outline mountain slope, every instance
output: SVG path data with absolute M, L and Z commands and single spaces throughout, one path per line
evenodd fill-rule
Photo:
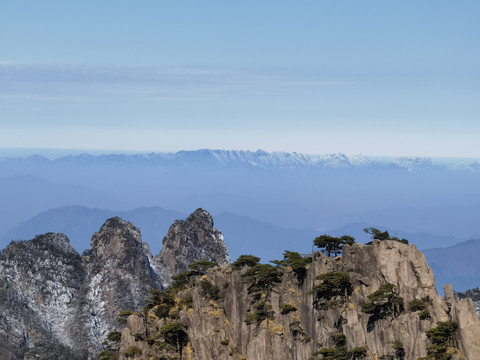
M 82 252 L 90 246 L 90 238 L 95 231 L 110 217 L 118 216 L 124 219 L 136 223 L 142 230 L 142 237 L 150 246 L 153 253 L 158 253 L 161 248 L 161 239 L 167 232 L 169 227 L 176 219 L 185 217 L 185 215 L 179 212 L 163 209 L 159 207 L 149 207 L 139 208 L 127 211 L 119 211 L 96 209 L 92 209 L 80 206 L 67 206 L 59 208 L 50 209 L 24 221 L 4 234 L 0 236 L 0 249 L 12 240 L 29 239 L 38 234 L 49 232 L 56 232 L 66 234 L 77 251 Z
M 435 249 L 425 249 L 424 253 L 429 265 L 433 270 L 438 284 L 453 284 L 455 291 L 463 291 L 478 286 L 480 280 L 478 275 L 480 272 L 480 240 L 468 240 L 447 248 Z
M 449 296 L 444 300 L 436 293 L 433 276 L 422 254 L 414 246 L 392 241 L 375 241 L 371 246 L 357 244 L 346 246 L 342 257 L 330 258 L 317 253 L 310 264 L 304 263 L 301 277 L 287 263 L 277 268 L 253 264 L 214 268 L 204 274 L 179 283 L 167 291 L 150 298 L 150 303 L 141 313 L 129 316 L 126 326 L 115 340 L 108 342 L 106 353 L 113 359 L 123 360 L 134 354 L 137 359 L 172 358 L 205 360 L 229 358 L 259 360 L 311 359 L 315 356 L 326 359 L 418 359 L 434 352 L 440 354 L 457 354 L 451 358 L 477 360 L 480 353 L 480 323 L 470 299 L 455 301 L 449 288 Z M 458 326 L 458 330 L 446 335 L 451 341 L 436 338 L 435 351 L 428 350 L 432 343 L 428 335 L 430 329 L 434 329 L 441 324 Z M 423 306 L 428 312 L 428 317 L 422 317 L 419 310 L 408 306 L 412 301 Z M 393 289 L 389 299 L 381 296 L 387 289 Z M 341 285 L 332 279 L 344 279 Z M 176 299 L 173 303 L 166 302 L 170 298 Z
M 0 354 L 2 359 L 36 358 L 83 359 L 102 350 L 101 343 L 110 329 L 118 327 L 117 316 L 123 310 L 135 311 L 140 308 L 151 289 L 161 289 L 171 281 L 171 277 L 177 270 L 164 261 L 156 262 L 147 245 L 142 241 L 139 229 L 129 222 L 117 217 L 109 218 L 92 237 L 90 249 L 80 256 L 70 244 L 68 238 L 63 234 L 49 233 L 37 236 L 33 240 L 13 242 L 0 252 Z M 177 236 L 186 242 L 172 243 L 167 236 L 164 240 L 165 247 L 159 255 L 163 259 L 169 251 L 184 252 L 191 254 L 184 264 L 177 258 L 177 267 L 186 267 L 188 263 L 207 258 L 220 264 L 228 264 L 229 258 L 221 234 L 215 229 L 210 215 L 204 209 L 198 209 L 189 218 L 195 218 L 177 232 Z M 201 237 L 202 247 L 194 242 Z

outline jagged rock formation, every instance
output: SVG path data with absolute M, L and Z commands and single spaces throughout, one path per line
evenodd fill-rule
M 142 307 L 150 289 L 161 289 L 168 284 L 176 269 L 188 266 L 177 259 L 174 267 L 170 267 L 168 262 L 157 263 L 151 253 L 147 244 L 142 242 L 140 231 L 131 223 L 117 217 L 109 219 L 91 239 L 91 248 L 81 256 L 74 249 L 65 235 L 50 233 L 38 236 L 29 241 L 13 242 L 0 253 L 0 359 L 87 359 L 88 355 L 97 354 L 102 348 L 101 343 L 109 331 L 118 327 L 117 316 L 123 310 L 136 310 Z M 183 259 L 191 262 L 206 258 L 224 264 L 229 261 L 222 234 L 214 228 L 211 216 L 204 210 L 199 209 L 190 217 L 184 235 L 181 228 L 176 230 L 176 235 L 186 240 L 169 247 L 168 251 L 190 254 Z M 176 249 L 175 246 L 184 247 L 204 245 L 203 251 L 196 249 Z M 160 254 L 159 259 L 165 258 Z
M 464 292 L 455 292 L 454 294 L 456 299 L 464 299 L 468 298 L 472 299 L 473 302 L 478 316 L 480 317 L 480 287 L 478 287 L 474 289 L 467 290 Z
M 70 245 L 68 239 L 62 234 L 49 233 L 35 237 L 32 241 L 14 243 L 3 250 L 0 256 L 0 351 L 2 359 L 35 358 L 36 355 L 47 353 L 52 355 L 58 353 L 60 359 L 69 359 L 84 358 L 85 353 L 81 354 L 76 354 L 70 350 L 75 346 L 75 334 L 81 331 L 81 324 L 75 322 L 76 315 L 81 306 L 81 300 L 77 296 L 86 277 L 81 257 Z
M 230 263 L 230 259 L 228 255 L 228 251 L 224 242 L 223 234 L 218 230 L 213 227 L 214 223 L 210 214 L 206 211 L 202 209 L 198 209 L 190 215 L 186 221 L 178 220 L 171 226 L 166 236 L 163 240 L 162 251 L 156 258 L 157 263 L 164 264 L 175 273 L 186 270 L 188 265 L 197 260 L 202 260 L 215 261 L 221 264 Z
M 193 286 L 186 282 L 176 290 L 169 303 L 161 296 L 151 302 L 148 313 L 128 317 L 127 326 L 110 346 L 111 350 L 106 358 L 122 360 L 132 355 L 137 359 L 162 358 L 169 359 L 182 349 L 181 360 L 191 359 L 308 360 L 320 348 L 333 348 L 339 344 L 338 339 L 346 341 L 346 348 L 351 351 L 364 352 L 366 356 L 352 358 L 416 360 L 427 355 L 427 349 L 432 343 L 425 332 L 443 322 L 455 321 L 458 325 L 448 349 L 452 359 L 480 360 L 480 322 L 470 301 L 454 301 L 453 294 L 444 300 L 436 293 L 434 277 L 423 255 L 415 246 L 387 240 L 381 241 L 375 240 L 371 246 L 356 244 L 344 247 L 342 257 L 330 258 L 317 253 L 301 281 L 291 266 L 280 266 L 281 280 L 259 290 L 267 277 L 272 275 L 272 268 L 253 280 L 251 274 L 256 271 L 255 267 L 236 269 L 228 266 L 212 269 L 205 275 L 198 276 Z M 348 274 L 349 286 L 325 298 L 326 289 L 317 288 L 327 281 L 317 279 L 320 274 Z M 379 289 L 388 284 L 392 284 L 392 296 L 378 300 Z M 379 312 L 366 310 L 376 296 Z M 172 328 L 178 337 L 172 339 Z

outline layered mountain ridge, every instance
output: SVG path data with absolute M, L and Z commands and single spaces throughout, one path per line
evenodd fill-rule
M 434 277 L 421 252 L 414 246 L 388 240 L 383 241 L 375 240 L 372 245 L 356 244 L 344 247 L 342 256 L 332 258 L 316 252 L 310 262 L 289 254 L 279 267 L 255 264 L 255 259 L 248 257 L 229 266 L 213 268 L 201 276 L 172 288 L 170 293 L 159 294 L 150 300 L 150 305 L 143 312 L 129 316 L 125 328 L 112 339 L 103 355 L 105 359 L 125 360 L 133 357 L 139 360 L 155 358 L 160 359 L 205 360 L 218 359 L 279 360 L 289 359 L 304 360 L 317 358 L 333 360 L 388 359 L 393 360 L 480 359 L 480 321 L 475 313 L 471 299 L 455 300 L 450 286 L 446 287 L 444 300 L 436 293 Z
M 282 152 L 278 151 L 270 152 L 262 150 L 253 151 L 237 150 L 223 150 L 201 149 L 188 151 L 184 150 L 173 153 L 159 153 L 137 154 L 130 155 L 122 154 L 94 155 L 90 154 L 70 155 L 58 158 L 52 160 L 40 155 L 35 155 L 23 158 L 8 157 L 0 159 L 0 165 L 33 166 L 31 165 L 47 166 L 75 164 L 77 166 L 82 165 L 107 165 L 112 166 L 116 164 L 145 165 L 160 164 L 167 165 L 172 164 L 184 166 L 225 166 L 229 167 L 242 166 L 270 169 L 276 168 L 280 169 L 289 168 L 317 168 L 332 169 L 378 167 L 387 166 L 402 168 L 412 171 L 433 167 L 432 159 L 423 157 L 401 157 L 393 160 L 383 161 L 373 160 L 363 155 L 348 155 L 341 153 L 337 153 L 321 155 L 312 155 L 293 152 Z M 459 169 L 475 170 L 478 166 L 476 162 L 469 163 L 459 162 L 455 167 Z
M 141 307 L 150 289 L 161 289 L 168 284 L 177 267 L 199 260 L 215 261 L 221 264 L 230 263 L 228 252 L 218 231 L 213 228 L 213 219 L 204 209 L 198 209 L 183 223 L 183 227 L 176 232 L 177 239 L 168 234 L 163 240 L 163 249 L 190 247 L 201 241 L 204 246 L 185 250 L 186 254 L 182 259 L 174 258 L 169 263 L 163 260 L 166 256 L 163 250 L 157 257 L 153 257 L 146 243 L 142 242 L 140 230 L 131 223 L 116 217 L 108 219 L 98 232 L 93 235 L 90 249 L 80 256 L 70 244 L 68 238 L 62 234 L 49 233 L 40 235 L 29 241 L 13 242 L 0 252 L 0 347 L 3 359 L 35 359 L 39 358 L 74 359 L 84 359 L 102 350 L 101 343 L 109 331 L 117 327 L 117 315 L 124 310 L 134 311 Z

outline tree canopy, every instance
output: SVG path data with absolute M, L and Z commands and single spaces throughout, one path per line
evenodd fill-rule
M 371 235 L 372 239 L 375 240 L 381 240 L 379 241 L 388 240 L 392 240 L 407 244 L 409 243 L 407 239 L 400 239 L 396 236 L 390 236 L 390 235 L 387 230 L 383 232 L 378 229 L 372 227 L 363 229 L 363 231 Z
M 329 235 L 323 234 L 325 235 L 321 235 L 314 239 L 314 245 L 320 248 L 324 253 L 326 255 L 330 257 L 333 253 L 334 256 L 340 255 L 342 253 L 342 249 L 344 245 L 350 245 L 354 244 L 355 240 L 353 237 L 346 235 L 339 237 L 334 237 Z

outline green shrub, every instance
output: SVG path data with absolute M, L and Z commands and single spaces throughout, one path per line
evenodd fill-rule
M 409 302 L 409 310 L 412 311 L 421 311 L 426 309 L 427 307 L 427 305 L 424 300 L 418 299 L 413 299 L 413 300 Z
M 142 354 L 142 350 L 136 346 L 131 346 L 125 351 L 124 356 L 128 358 L 132 358 L 136 356 L 136 355 L 140 355 Z
M 252 255 L 241 255 L 236 261 L 232 263 L 232 267 L 235 269 L 240 269 L 244 267 L 245 266 L 252 267 L 258 264 L 260 260 L 261 259 L 257 257 Z
M 196 276 L 196 273 L 192 271 L 184 271 L 172 276 L 172 283 L 169 285 L 168 290 L 175 291 L 177 291 L 193 285 L 195 276 Z
M 159 330 L 159 334 L 164 337 L 166 343 L 172 346 L 176 346 L 177 351 L 181 357 L 181 353 L 183 348 L 188 342 L 188 336 L 185 330 L 186 326 L 179 322 L 171 322 L 162 326 Z
M 175 305 L 174 291 L 168 291 L 150 290 L 151 295 L 147 303 L 146 308 L 150 309 L 156 306 L 158 307 L 155 310 L 155 315 L 161 318 L 166 318 L 170 316 L 170 311 Z
M 199 260 L 187 266 L 193 271 L 194 275 L 201 275 L 205 274 L 208 269 L 218 266 L 218 263 L 210 261 L 204 260 Z
M 205 296 L 210 299 L 215 300 L 219 298 L 219 290 L 217 286 L 214 283 L 207 279 L 202 279 L 199 284 L 201 288 L 204 295 Z
M 193 308 L 193 298 L 192 296 L 188 296 L 186 297 L 181 299 L 179 303 L 179 306 L 186 309 Z
M 225 346 L 229 345 L 229 340 L 227 339 L 223 339 L 222 341 L 221 339 L 221 344 Z
M 127 317 L 133 314 L 135 314 L 134 312 L 127 310 L 123 310 L 125 311 L 121 311 L 118 316 L 121 317 Z
M 362 311 L 365 313 L 374 315 L 376 319 L 384 318 L 385 316 L 390 315 L 395 316 L 403 310 L 403 298 L 397 296 L 395 290 L 395 286 L 390 283 L 382 284 L 378 290 L 368 296 L 370 302 L 365 304 L 362 308 Z
M 422 311 L 419 314 L 419 318 L 422 320 L 430 319 L 431 317 L 429 310 L 426 309 Z
M 454 333 L 458 326 L 456 322 L 439 322 L 436 327 L 426 331 L 426 334 L 430 341 L 431 341 L 432 345 L 427 348 L 427 356 L 417 360 L 447 360 L 451 358 L 451 354 L 447 353 L 447 348 L 453 344 L 454 337 Z
M 443 345 L 447 346 L 451 343 L 453 339 L 453 335 L 458 326 L 456 322 L 439 322 L 436 327 L 426 331 L 427 336 L 433 344 Z
M 107 339 L 111 342 L 118 343 L 121 339 L 121 332 L 117 331 L 112 331 L 107 335 Z
M 357 347 L 351 350 L 347 350 L 347 344 L 345 334 L 340 333 L 332 335 L 332 339 L 334 343 L 334 348 L 323 348 L 319 350 L 314 353 L 315 356 L 322 355 L 321 360 L 358 360 L 366 358 L 367 354 L 367 349 L 363 347 Z
M 388 231 L 381 232 L 380 230 L 376 229 L 377 228 L 369 227 L 371 228 L 367 228 L 363 229 L 365 232 L 370 234 L 373 240 L 381 240 L 379 241 L 387 240 L 391 240 L 407 244 L 409 243 L 407 239 L 399 239 L 398 237 L 389 235 Z M 371 246 L 372 242 L 371 242 L 370 242 L 366 244 Z
M 405 355 L 405 351 L 404 346 L 402 342 L 398 340 L 394 340 L 392 344 L 392 347 L 394 351 L 395 357 L 397 359 L 404 359 L 406 354 Z
M 145 335 L 141 333 L 137 333 L 134 335 L 135 341 L 144 341 L 145 339 Z
M 268 319 L 272 319 L 274 314 L 272 310 L 271 311 L 272 307 L 269 303 L 261 302 L 257 304 L 254 307 L 256 311 L 255 312 L 250 314 L 246 316 L 245 323 L 250 324 L 254 322 L 259 323 L 268 318 Z
M 334 237 L 325 234 L 318 237 L 314 239 L 314 245 L 322 249 L 322 252 L 329 257 L 333 254 L 335 256 L 342 254 L 342 249 L 344 245 L 351 245 L 355 243 L 355 239 L 353 237 L 346 235 L 341 236 L 343 237 Z
M 297 252 L 288 251 L 284 251 L 284 260 L 275 260 L 271 262 L 277 265 L 286 267 L 289 266 L 291 267 L 293 272 L 295 273 L 300 284 L 303 284 L 304 279 L 306 275 L 307 270 L 306 268 L 308 264 L 312 262 L 312 257 L 303 257 Z
M 285 315 L 289 313 L 297 310 L 298 309 L 294 306 L 290 304 L 285 304 L 280 307 L 282 316 L 283 315 Z
M 392 348 L 395 350 L 404 349 L 404 346 L 402 342 L 398 340 L 394 340 L 392 344 Z
M 98 355 L 98 359 L 101 360 L 116 360 L 116 353 L 115 351 L 111 349 L 106 349 L 108 350 L 104 350 Z
M 335 307 L 339 304 L 335 299 L 335 297 L 340 296 L 344 297 L 349 295 L 353 290 L 348 273 L 340 272 L 327 272 L 329 273 L 322 274 L 316 277 L 316 279 L 322 282 L 316 286 L 309 292 L 315 294 L 316 300 L 320 300 L 320 307 L 325 308 L 331 308 Z
M 250 268 L 242 275 L 245 279 L 245 280 L 253 283 L 249 288 L 249 293 L 256 293 L 264 291 L 269 291 L 275 284 L 281 282 L 282 274 L 280 270 L 273 266 L 268 264 L 257 264 Z

